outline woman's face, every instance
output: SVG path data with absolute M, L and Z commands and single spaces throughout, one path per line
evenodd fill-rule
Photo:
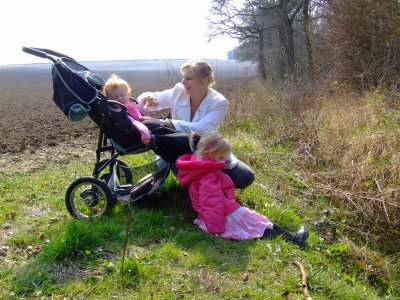
M 203 94 L 207 91 L 208 87 L 208 81 L 206 78 L 204 79 L 199 78 L 190 68 L 186 68 L 182 70 L 182 81 L 181 81 L 184 86 L 186 94 L 190 96 L 198 94 Z

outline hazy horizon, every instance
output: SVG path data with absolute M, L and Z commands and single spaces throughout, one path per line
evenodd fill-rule
M 87 63 L 94 63 L 123 62 L 128 61 L 126 62 L 133 61 L 188 61 L 192 59 L 188 58 L 142 58 L 136 59 L 132 58 L 134 59 L 121 59 L 99 60 L 77 60 L 80 64 L 84 65 Z M 22 66 L 31 65 L 43 65 L 52 64 L 51 60 L 45 59 L 41 59 L 44 61 L 42 62 L 20 63 L 10 63 L 8 64 L 4 63 L 0 63 L 0 67 L 5 66 L 15 66 L 24 65 Z M 243 62 L 247 62 L 245 61 L 241 61 L 233 59 L 231 59 L 225 58 L 227 59 L 219 58 L 209 58 L 203 60 L 208 61 L 228 61 Z
M 78 61 L 82 65 L 106 79 L 112 74 L 116 74 L 138 85 L 145 86 L 152 83 L 157 83 L 168 82 L 169 85 L 181 81 L 180 66 L 188 60 L 186 59 L 139 59 L 135 60 L 119 60 L 97 61 Z M 44 58 L 42 63 L 16 64 L 0 65 L 0 87 L 7 85 L 22 84 L 47 83 L 51 83 L 51 68 L 52 62 Z M 254 62 L 245 61 L 214 59 L 208 59 L 207 61 L 212 67 L 216 77 L 217 83 L 225 80 L 247 78 L 253 77 L 257 74 Z

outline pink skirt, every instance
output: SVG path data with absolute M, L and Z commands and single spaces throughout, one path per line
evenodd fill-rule
M 242 206 L 236 210 L 226 217 L 225 222 L 225 233 L 217 235 L 227 239 L 244 240 L 262 237 L 266 229 L 272 229 L 273 223 L 268 220 L 268 218 L 256 212 L 245 207 Z M 202 230 L 208 232 L 206 225 L 203 221 L 197 219 L 193 222 Z

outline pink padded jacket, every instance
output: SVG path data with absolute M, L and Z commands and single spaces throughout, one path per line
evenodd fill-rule
M 185 154 L 176 160 L 176 165 L 178 169 L 178 180 L 182 186 L 189 186 L 189 192 L 193 208 L 198 214 L 198 219 L 205 223 L 209 232 L 215 234 L 222 234 L 225 230 L 225 218 L 241 206 L 235 199 L 235 187 L 230 177 L 221 171 L 224 166 L 224 162 L 219 162 L 209 159 L 198 160 L 194 154 Z

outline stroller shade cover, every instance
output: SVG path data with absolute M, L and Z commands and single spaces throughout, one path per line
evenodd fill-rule
M 53 100 L 65 115 L 72 121 L 78 121 L 83 119 L 91 109 L 91 105 L 99 96 L 101 89 L 105 82 L 103 78 L 72 59 L 64 57 L 59 59 L 52 65 L 53 95 Z
M 107 101 L 106 96 L 101 93 L 105 80 L 97 74 L 93 72 L 70 57 L 60 57 L 53 61 L 52 70 L 53 92 L 53 100 L 63 113 L 72 121 L 80 121 L 88 115 L 100 128 L 102 122 L 104 122 L 104 133 L 118 146 L 118 150 L 125 153 L 129 152 L 129 149 L 137 151 L 140 147 L 142 150 L 147 148 L 141 143 L 140 135 L 132 125 L 127 115 L 125 106 L 116 107 L 119 103 L 115 101 Z

